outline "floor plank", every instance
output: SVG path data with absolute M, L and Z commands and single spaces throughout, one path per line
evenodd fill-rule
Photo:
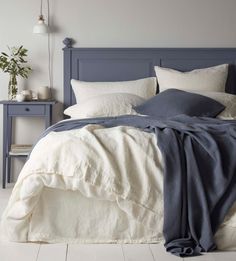
M 182 261 L 183 259 L 181 258 L 168 253 L 166 251 L 162 243 L 158 244 L 150 244 L 149 246 L 152 253 L 154 257 L 155 261 Z
M 60 261 L 66 261 L 67 244 L 41 244 L 38 256 L 37 261 L 53 261 L 51 260 Z
M 1 243 L 0 246 L 0 260 L 3 261 L 36 261 L 39 250 L 40 245 L 38 244 L 33 244 L 13 243 Z
M 11 194 L 13 188 L 11 186 L 10 188 L 2 189 L 1 187 L 0 192 L 0 220 L 2 215 L 2 214 L 6 207 Z
M 155 260 L 150 249 L 148 244 L 123 244 L 122 247 L 125 261 L 155 261 Z
M 8 199 L 10 196 L 13 188 L 11 185 L 11 187 L 4 189 L 1 188 L 0 191 L 0 199 Z
M 1 218 L 1 217 L 3 213 L 3 212 L 5 209 L 7 205 L 8 201 L 8 199 L 4 199 L 0 198 L 0 220 Z
M 67 261 L 119 261 L 124 261 L 124 259 L 121 247 L 119 244 L 85 244 L 87 245 L 80 244 L 76 245 L 70 244 L 68 246 Z
M 224 251 L 226 252 L 215 252 L 211 253 L 211 257 L 212 256 L 214 261 L 235 261 L 236 259 L 236 251 L 228 252 Z

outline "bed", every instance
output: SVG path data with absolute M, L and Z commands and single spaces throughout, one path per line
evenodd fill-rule
M 25 165 L 15 186 L 7 208 L 3 216 L 2 225 L 2 237 L 6 240 L 21 242 L 38 241 L 52 243 L 64 242 L 77 243 L 150 243 L 163 242 L 163 224 L 164 220 L 163 205 L 163 173 L 164 165 L 161 152 L 156 144 L 156 137 L 154 133 L 140 131 L 134 125 L 127 128 L 118 125 L 107 129 L 103 128 L 100 122 L 93 124 L 86 122 L 80 130 L 71 128 L 68 119 L 60 123 L 57 128 L 68 124 L 68 129 L 60 131 L 54 129 L 41 139 Z M 226 63 L 230 65 L 226 86 L 226 92 L 236 94 L 236 49 L 195 49 L 141 48 L 72 48 L 70 39 L 66 39 L 64 51 L 64 103 L 65 109 L 75 104 L 76 100 L 71 85 L 71 79 L 77 79 L 88 82 L 110 82 L 134 80 L 155 76 L 154 66 L 166 67 L 186 71 L 198 68 L 204 68 Z M 233 206 L 215 236 L 218 249 L 231 250 L 236 250 L 236 206 Z

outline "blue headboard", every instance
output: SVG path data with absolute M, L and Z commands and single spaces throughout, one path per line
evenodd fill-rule
M 74 104 L 75 104 L 75 99 L 70 82 L 71 79 L 79 79 L 85 81 L 118 81 L 133 80 L 147 77 L 154 76 L 154 66 L 157 65 L 177 69 L 183 71 L 187 71 L 198 68 L 203 68 L 226 63 L 230 64 L 228 78 L 226 88 L 226 92 L 236 94 L 236 48 L 73 48 L 70 39 L 66 38 L 64 42 L 66 46 L 64 49 L 64 104 L 65 108 Z

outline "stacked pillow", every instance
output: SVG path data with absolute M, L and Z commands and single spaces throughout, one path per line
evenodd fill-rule
M 106 94 L 123 93 L 127 93 L 136 95 L 142 97 L 140 98 L 148 99 L 155 95 L 156 93 L 157 82 L 156 77 L 151 77 L 132 81 L 109 82 L 87 82 L 71 79 L 71 83 L 76 99 L 77 103 L 83 102 L 93 97 Z
M 92 117 L 115 116 L 126 114 L 137 114 L 148 115 L 161 118 L 170 117 L 181 114 L 186 114 L 190 116 L 198 116 L 217 117 L 223 119 L 236 119 L 236 95 L 228 94 L 224 92 L 228 74 L 228 64 L 224 64 L 208 68 L 198 69 L 187 72 L 182 72 L 168 68 L 163 68 L 155 65 L 155 70 L 159 86 L 160 94 L 155 95 L 157 82 L 155 77 L 146 78 L 134 81 L 114 82 L 85 82 L 71 79 L 72 87 L 76 98 L 77 104 L 66 109 L 64 113 L 73 118 L 87 118 Z
M 164 68 L 157 66 L 154 67 L 158 81 L 159 87 L 159 91 L 161 92 L 167 89 L 173 88 L 186 91 L 194 91 L 203 92 L 207 91 L 220 92 L 225 92 L 225 87 L 228 74 L 228 64 L 225 64 L 216 66 L 202 69 L 198 69 L 187 72 L 182 72 L 168 68 Z
M 156 93 L 157 82 L 156 77 L 150 77 L 142 79 L 133 81 L 111 82 L 86 82 L 72 79 L 71 82 L 74 93 L 76 98 L 77 104 L 69 107 L 63 113 L 73 118 L 89 118 L 93 117 L 116 116 L 127 114 L 137 114 L 132 108 L 141 104 L 146 100 L 154 96 Z
M 215 100 L 202 95 L 191 93 L 176 89 L 169 89 L 164 91 L 140 105 L 135 108 L 136 112 L 142 114 L 151 116 L 159 118 L 168 118 L 183 114 L 190 116 L 209 117 L 215 117 L 221 112 L 225 109 L 225 106 Z
M 228 64 L 224 64 L 208 68 L 198 69 L 187 72 L 182 72 L 168 68 L 163 68 L 155 65 L 155 70 L 159 86 L 160 93 L 154 98 L 135 108 L 138 113 L 160 117 L 167 117 L 168 114 L 172 116 L 179 114 L 186 114 L 192 116 L 208 116 L 215 117 L 226 120 L 232 119 L 236 119 L 236 95 L 225 93 L 225 89 L 228 73 Z M 184 91 L 184 92 L 173 90 L 173 88 Z M 222 111 L 222 104 L 226 108 Z M 205 99 L 202 99 L 204 95 Z M 160 111 L 164 111 L 161 114 Z
M 225 106 L 225 108 L 221 113 L 217 115 L 217 118 L 225 120 L 232 120 L 236 119 L 236 95 L 231 94 L 227 93 L 217 92 L 203 92 L 191 91 L 194 93 L 200 94 L 215 100 Z
M 86 118 L 110 116 L 116 116 L 128 114 L 137 114 L 133 108 L 145 102 L 146 100 L 139 96 L 133 94 L 125 93 L 113 93 L 111 94 L 106 94 L 93 97 L 83 102 L 74 105 L 67 108 L 63 113 L 73 118 Z

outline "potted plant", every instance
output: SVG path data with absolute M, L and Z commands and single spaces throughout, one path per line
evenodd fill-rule
M 27 55 L 28 50 L 20 46 L 19 48 L 17 47 L 8 48 L 9 50 L 9 54 L 2 52 L 0 56 L 0 68 L 3 72 L 8 73 L 9 73 L 10 76 L 8 88 L 8 95 L 10 100 L 11 100 L 15 99 L 18 89 L 17 84 L 17 76 L 20 76 L 26 79 L 31 71 L 32 69 L 28 66 L 24 65 L 28 62 L 24 59 L 28 56 Z

